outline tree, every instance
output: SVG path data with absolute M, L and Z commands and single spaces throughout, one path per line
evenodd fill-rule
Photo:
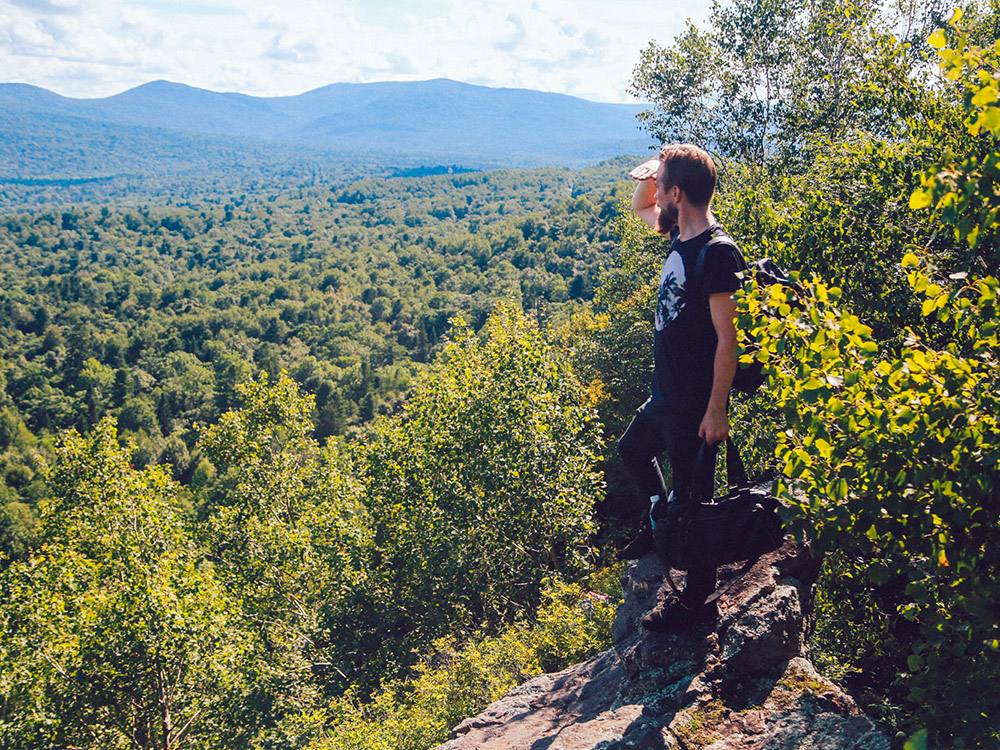
M 36 539 L 38 532 L 38 521 L 31 507 L 23 502 L 11 501 L 5 503 L 0 509 L 0 566 L 6 565 L 10 560 L 25 558 L 29 552 L 37 543 Z
M 240 689 L 245 634 L 240 627 L 235 608 L 183 524 L 175 500 L 176 488 L 158 466 L 136 472 L 128 463 L 129 452 L 118 445 L 114 421 L 108 417 L 86 438 L 72 431 L 64 435 L 50 480 L 54 500 L 41 506 L 41 543 L 26 560 L 13 563 L 0 577 L 0 613 L 5 635 L 0 650 L 0 737 L 7 748 L 66 746 L 93 748 L 122 747 L 170 749 L 215 746 L 223 734 L 226 695 Z
M 937 3 L 912 5 L 904 13 L 878 0 L 796 0 L 790 3 L 773 0 L 737 0 L 732 3 L 714 3 L 706 28 L 700 30 L 692 24 L 666 48 L 652 42 L 642 51 L 629 91 L 654 105 L 640 116 L 646 127 L 659 141 L 688 140 L 747 165 L 776 164 L 792 171 L 813 150 L 811 141 L 837 142 L 846 132 L 860 130 L 885 134 L 908 116 L 914 97 L 919 96 L 921 72 L 927 49 L 924 41 L 937 19 Z
M 372 440 L 357 450 L 386 594 L 381 615 L 384 631 L 396 639 L 401 653 L 469 623 L 494 626 L 537 604 L 542 580 L 550 571 L 580 571 L 587 557 L 593 505 L 604 485 L 596 468 L 600 446 L 600 428 L 567 361 L 532 321 L 509 306 L 498 306 L 478 336 L 455 320 L 451 340 L 432 369 L 417 381 L 400 415 L 378 421 Z
M 1000 422 L 1000 340 L 1000 283 L 994 275 L 975 275 L 973 269 L 941 272 L 932 256 L 916 246 L 900 260 L 919 315 L 927 320 L 922 332 L 907 328 L 903 347 L 882 346 L 855 314 L 842 308 L 840 290 L 813 278 L 795 307 L 780 287 L 747 292 L 740 301 L 742 328 L 752 330 L 771 375 L 771 392 L 785 423 L 778 426 L 778 456 L 783 472 L 777 489 L 787 502 L 786 519 L 812 539 L 819 551 L 830 554 L 842 576 L 827 583 L 827 596 L 846 602 L 842 616 L 850 623 L 868 622 L 880 629 L 874 641 L 860 640 L 850 659 L 889 676 L 889 696 L 907 702 L 910 729 L 929 728 L 933 746 L 975 747 L 996 745 L 1000 702 L 991 688 L 1000 673 L 1000 649 L 996 579 L 1000 573 Z M 916 210 L 936 209 L 936 216 L 960 244 L 994 232 L 1000 203 L 993 187 L 1000 158 L 1000 111 L 998 89 L 1000 56 L 995 48 L 976 48 L 956 24 L 950 44 L 944 32 L 933 35 L 947 78 L 963 82 L 967 126 L 989 153 L 983 161 L 953 163 L 954 153 L 945 147 L 939 162 L 928 168 L 909 204 Z
M 204 431 L 199 445 L 220 475 L 219 502 L 207 520 L 203 533 L 218 575 L 239 605 L 241 616 L 255 635 L 250 642 L 256 656 L 252 701 L 241 708 L 245 719 L 266 733 L 316 731 L 325 692 L 340 692 L 363 671 L 371 654 L 359 652 L 357 631 L 367 626 L 356 618 L 366 593 L 370 533 L 358 483 L 350 474 L 345 459 L 332 448 L 321 450 L 311 433 L 314 398 L 299 394 L 297 385 L 285 372 L 272 379 L 264 372 L 235 388 L 244 403 Z

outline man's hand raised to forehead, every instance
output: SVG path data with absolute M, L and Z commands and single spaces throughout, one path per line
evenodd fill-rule
M 632 201 L 632 208 L 635 214 L 652 229 L 658 231 L 658 218 L 659 210 L 656 204 L 656 190 L 655 179 L 660 163 L 657 158 L 643 163 L 636 167 L 628 175 L 637 182 Z
M 654 179 L 659 168 L 660 163 L 659 159 L 653 159 L 639 165 L 630 172 L 629 176 L 633 179 L 639 181 Z

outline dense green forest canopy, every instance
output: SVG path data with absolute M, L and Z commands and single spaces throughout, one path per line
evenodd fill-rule
M 549 170 L 404 177 L 115 209 L 99 206 L 15 213 L 1 220 L 3 381 L 0 428 L 5 496 L 0 606 L 0 742 L 14 748 L 71 747 L 426 748 L 444 740 L 457 718 L 485 705 L 519 680 L 608 645 L 614 571 L 598 569 L 631 525 L 594 511 L 603 500 L 621 511 L 634 494 L 613 461 L 613 442 L 647 391 L 655 284 L 665 242 L 619 208 L 629 159 L 582 171 Z M 773 474 L 789 531 L 808 537 L 823 561 L 811 652 L 822 671 L 846 686 L 902 747 L 997 747 L 1000 619 L 995 582 L 1000 575 L 1000 374 L 998 254 L 1000 159 L 1000 12 L 995 4 L 946 13 L 935 4 L 733 0 L 664 48 L 653 44 L 641 57 L 633 86 L 650 94 L 649 128 L 661 138 L 698 137 L 717 150 L 722 175 L 715 210 L 751 259 L 770 256 L 799 273 L 803 294 L 751 284 L 738 294 L 743 361 L 762 360 L 770 379 L 759 395 L 733 399 L 732 429 L 752 471 Z
M 233 404 L 233 387 L 254 372 L 288 370 L 316 399 L 316 436 L 321 440 L 349 435 L 378 415 L 395 410 L 414 376 L 437 349 L 452 317 L 461 313 L 478 329 L 495 303 L 504 299 L 547 318 L 591 298 L 598 268 L 610 260 L 613 239 L 609 225 L 624 191 L 620 179 L 628 159 L 581 171 L 550 169 L 364 180 L 341 185 L 259 193 L 125 209 L 90 206 L 0 216 L 0 263 L 5 282 L 0 292 L 3 468 L 0 487 L 7 501 L 36 498 L 42 493 L 29 457 L 36 438 L 70 426 L 85 430 L 106 414 L 116 415 L 124 438 L 135 442 L 135 464 L 171 463 L 175 477 L 188 483 L 198 468 L 194 423 L 210 423 Z

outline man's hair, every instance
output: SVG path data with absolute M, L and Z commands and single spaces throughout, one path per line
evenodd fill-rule
M 692 205 L 703 206 L 710 204 L 717 182 L 717 172 L 711 156 L 704 150 L 692 144 L 672 143 L 663 147 L 658 157 L 665 166 L 664 188 L 676 186 L 681 189 Z

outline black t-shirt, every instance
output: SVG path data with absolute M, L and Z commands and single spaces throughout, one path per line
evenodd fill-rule
M 661 269 L 655 319 L 654 370 L 652 392 L 654 399 L 662 399 L 666 407 L 676 412 L 704 412 L 711 394 L 717 338 L 709 307 L 708 295 L 719 293 L 733 293 L 741 287 L 743 281 L 736 274 L 747 269 L 747 263 L 734 243 L 717 243 L 708 247 L 700 274 L 696 272 L 698 256 L 711 238 L 728 235 L 720 225 L 716 224 L 694 238 L 684 241 L 675 239 Z

